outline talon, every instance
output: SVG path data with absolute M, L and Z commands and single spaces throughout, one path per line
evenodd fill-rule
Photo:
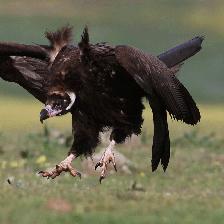
M 95 171 L 98 167 L 102 167 L 102 163 L 98 162 L 95 166 Z
M 77 171 L 76 172 L 77 176 L 81 179 L 81 173 Z
M 78 176 L 81 180 L 81 173 L 77 171 L 73 170 L 70 170 L 70 175 L 74 177 Z
M 70 175 L 74 177 L 77 176 L 77 172 L 74 170 L 70 170 L 69 173 L 70 171 Z
M 39 171 L 38 174 L 39 174 L 43 177 L 48 177 L 49 175 L 49 173 L 44 171 Z
M 38 174 L 39 174 L 43 177 L 47 177 L 47 179 L 52 178 L 50 179 L 54 179 L 58 176 L 64 171 L 65 172 L 71 172 L 69 173 L 73 176 L 79 176 L 81 179 L 81 174 L 74 169 L 71 165 L 72 160 L 76 157 L 75 156 L 74 154 L 70 154 L 69 156 L 58 165 L 54 166 L 56 167 L 50 171 L 39 171 Z
M 74 177 L 77 176 L 81 179 L 81 173 L 77 171 L 69 164 L 67 168 L 72 176 Z
M 108 169 L 108 164 L 112 162 L 114 168 L 117 173 L 117 169 L 115 161 L 115 157 L 113 152 L 114 144 L 115 146 L 115 142 L 113 139 L 108 147 L 107 147 L 100 160 L 95 166 L 95 170 L 100 166 L 102 168 L 101 175 L 99 179 L 100 183 L 101 183 L 103 179 L 105 179 L 106 175 L 107 167 Z
M 114 170 L 117 172 L 117 170 L 116 163 L 113 163 Z
M 99 181 L 101 185 L 103 179 L 105 179 L 105 177 L 104 176 L 100 176 Z

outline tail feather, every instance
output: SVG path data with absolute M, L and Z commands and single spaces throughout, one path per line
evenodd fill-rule
M 152 161 L 151 159 L 152 167 L 152 171 L 156 170 L 160 162 L 161 162 L 164 171 L 165 171 L 168 165 L 170 156 L 170 143 L 168 126 L 167 119 L 167 114 L 165 109 L 161 107 L 161 103 L 156 104 L 152 104 L 151 102 L 152 113 L 153 111 L 154 132 L 153 140 L 152 153 Z
M 168 166 L 170 157 L 170 143 L 169 132 L 167 120 L 167 114 L 166 117 L 164 115 L 164 123 L 165 127 L 164 132 L 164 146 L 163 153 L 161 159 L 161 164 L 163 168 L 164 172 L 165 172 Z
M 167 119 L 167 110 L 172 117 L 177 120 L 181 120 L 188 124 L 194 125 L 200 121 L 200 113 L 193 99 L 187 90 L 179 81 L 174 75 L 170 75 L 167 80 L 167 82 L 163 82 L 162 84 L 155 79 L 154 80 L 157 87 L 157 98 L 156 96 L 149 98 L 150 105 L 152 109 L 153 114 L 154 130 L 153 142 L 152 151 L 152 171 L 156 170 L 160 162 L 161 162 L 164 172 L 168 166 L 170 155 L 170 143 L 168 126 Z

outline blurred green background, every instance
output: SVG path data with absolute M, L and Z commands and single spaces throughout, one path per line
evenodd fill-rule
M 37 119 L 42 105 L 22 89 L 14 84 L 0 80 L 0 187 L 0 224 L 21 223 L 147 223 L 223 223 L 224 215 L 224 193 L 223 189 L 224 159 L 224 136 L 223 132 L 224 114 L 224 74 L 224 29 L 224 2 L 220 0 L 116 0 L 63 0 L 43 0 L 35 1 L 31 0 L 9 1 L 0 0 L 0 40 L 24 43 L 48 43 L 43 35 L 46 30 L 54 30 L 61 26 L 69 23 L 74 26 L 74 41 L 78 43 L 83 28 L 86 24 L 89 26 L 91 42 L 98 42 L 104 41 L 114 44 L 129 44 L 156 55 L 198 35 L 205 35 L 206 39 L 203 44 L 203 50 L 185 63 L 179 75 L 179 79 L 183 82 L 199 105 L 203 119 L 200 124 L 193 128 L 180 123 L 169 121 L 171 139 L 172 157 L 168 171 L 164 174 L 160 169 L 155 173 L 150 172 L 150 160 L 153 129 L 150 110 L 148 108 L 144 114 L 145 120 L 142 136 L 118 148 L 120 152 L 133 162 L 135 168 L 129 173 L 120 172 L 109 176 L 102 185 L 98 185 L 98 176 L 88 172 L 79 159 L 75 164 L 83 174 L 81 182 L 66 175 L 52 181 L 45 181 L 36 176 L 34 172 L 54 165 L 66 155 L 70 143 L 62 143 L 58 141 L 59 136 L 66 140 L 71 135 L 70 116 L 49 120 L 45 129 L 41 125 Z M 59 134 L 54 136 L 55 128 Z M 104 143 L 97 150 L 106 146 Z
M 140 0 L 104 1 L 97 0 L 63 1 L 52 0 L 46 1 L 42 0 L 38 1 L 1 1 L 0 16 L 0 34 L 1 40 L 10 41 L 15 41 L 25 43 L 46 43 L 43 33 L 47 30 L 53 30 L 63 25 L 68 23 L 74 26 L 75 37 L 75 41 L 79 42 L 81 32 L 85 24 L 89 25 L 91 41 L 94 42 L 106 41 L 113 44 L 119 44 L 123 43 L 133 45 L 152 53 L 157 54 L 197 35 L 205 35 L 206 39 L 203 51 L 191 61 L 187 62 L 183 69 L 180 78 L 188 87 L 196 99 L 202 101 L 207 102 L 222 101 L 224 94 L 223 86 L 224 78 L 222 74 L 224 66 L 223 60 L 224 44 L 223 22 L 224 16 L 224 2 L 221 0 L 193 0 L 172 0 L 144 1 Z M 17 94 L 26 95 L 19 89 L 10 89 L 4 84 L 1 84 L 1 94 L 13 95 Z

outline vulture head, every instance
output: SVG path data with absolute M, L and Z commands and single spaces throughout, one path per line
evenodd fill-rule
M 71 27 L 66 27 L 53 33 L 47 31 L 46 36 L 50 42 L 49 59 L 49 76 L 47 82 L 47 99 L 45 104 L 45 108 L 41 110 L 40 115 L 40 122 L 50 117 L 63 115 L 70 111 L 74 103 L 76 98 L 76 94 L 79 90 L 81 88 L 80 84 L 79 75 L 83 73 L 83 68 L 82 63 L 85 63 L 86 57 L 84 56 L 88 55 L 89 45 L 89 41 L 88 30 L 86 26 L 81 37 L 81 42 L 76 46 L 71 43 L 71 39 L 72 32 Z
M 47 99 L 45 103 L 45 107 L 41 110 L 40 115 L 40 121 L 42 122 L 50 117 L 59 116 L 63 115 L 70 111 L 75 101 L 76 97 L 74 90 L 65 84 L 70 82 L 70 77 L 67 75 L 71 74 L 72 67 L 74 67 L 74 60 L 76 56 L 77 49 L 78 48 L 71 44 L 72 28 L 70 27 L 65 27 L 55 32 L 47 32 L 46 36 L 50 42 L 49 61 L 49 77 L 47 81 Z
M 76 97 L 75 93 L 70 91 L 66 91 L 64 92 L 60 91 L 55 91 L 48 95 L 46 103 L 44 108 L 41 110 L 40 115 L 40 119 L 41 123 L 45 120 L 51 117 L 64 115 L 65 114 L 70 111 L 75 101 Z

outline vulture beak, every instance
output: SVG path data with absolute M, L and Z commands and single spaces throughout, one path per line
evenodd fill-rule
M 41 110 L 40 115 L 40 122 L 43 123 L 43 121 L 49 118 L 50 117 L 52 117 L 60 114 L 62 111 L 61 109 L 53 109 L 51 105 L 46 105 L 44 109 Z
M 47 119 L 48 117 L 49 119 L 48 111 L 46 109 L 42 109 L 40 113 L 40 122 L 43 123 L 43 121 Z
M 43 121 L 49 118 L 54 116 L 58 116 L 63 115 L 70 111 L 75 101 L 76 97 L 75 93 L 74 92 L 66 91 L 67 96 L 71 99 L 69 100 L 64 101 L 64 105 L 63 103 L 59 104 L 56 104 L 57 101 L 53 101 L 54 103 L 51 102 L 51 104 L 47 104 L 44 109 L 41 110 L 40 115 L 40 122 L 43 123 Z

